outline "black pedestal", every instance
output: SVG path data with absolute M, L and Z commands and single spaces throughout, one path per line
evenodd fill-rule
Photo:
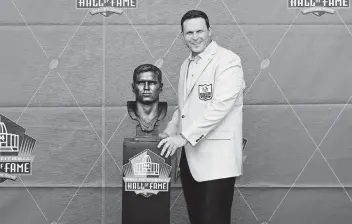
M 157 138 L 125 138 L 123 145 L 123 180 L 122 203 L 122 224 L 170 224 L 170 185 L 171 163 L 171 159 L 170 157 L 166 159 L 160 156 L 161 149 L 156 148 L 160 140 Z

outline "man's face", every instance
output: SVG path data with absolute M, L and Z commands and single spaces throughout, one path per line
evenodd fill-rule
M 205 20 L 202 18 L 195 18 L 193 19 L 189 19 L 184 21 L 183 26 L 183 35 L 185 42 L 187 46 L 192 52 L 194 56 L 204 51 L 208 44 L 210 43 L 211 39 L 211 29 L 208 30 Z
M 158 80 L 157 75 L 156 75 L 152 72 L 145 72 L 137 75 L 137 77 L 136 81 L 133 85 L 133 92 L 135 93 L 136 97 L 136 101 L 142 102 L 144 104 L 151 104 L 158 101 L 159 99 L 159 95 L 162 90 L 161 85 Z

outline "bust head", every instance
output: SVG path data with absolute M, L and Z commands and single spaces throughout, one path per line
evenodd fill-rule
M 131 118 L 138 121 L 140 125 L 137 125 L 137 135 L 143 135 L 142 132 L 147 133 L 153 132 L 155 128 L 157 122 L 165 117 L 167 108 L 166 102 L 159 102 L 159 96 L 162 91 L 163 84 L 162 81 L 162 74 L 161 70 L 157 67 L 151 64 L 142 64 L 135 69 L 133 75 L 132 91 L 135 95 L 135 101 L 131 101 L 127 102 L 128 111 Z
M 161 70 L 157 67 L 151 64 L 143 64 L 139 66 L 134 70 L 133 77 L 132 90 L 136 97 L 136 101 L 145 104 L 151 104 L 155 103 L 159 101 L 159 95 L 162 91 L 163 84 L 162 81 L 162 74 Z

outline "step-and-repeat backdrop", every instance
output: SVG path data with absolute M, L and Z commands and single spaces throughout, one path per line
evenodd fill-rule
M 166 120 L 170 120 L 175 107 L 180 66 L 189 53 L 183 42 L 180 32 L 180 21 L 183 14 L 192 8 L 202 10 L 209 16 L 214 40 L 220 45 L 233 51 L 241 57 L 246 81 L 243 134 L 246 139 L 244 173 L 237 181 L 232 214 L 233 223 L 243 224 L 256 223 L 349 223 L 351 219 L 352 199 L 351 151 L 352 109 L 351 104 L 352 62 L 352 10 L 343 6 L 349 1 L 316 1 L 321 8 L 308 8 L 311 1 L 201 0 L 183 1 L 163 0 L 137 0 L 137 8 L 94 11 L 87 9 L 77 9 L 77 2 L 70 0 L 51 1 L 39 0 L 2 0 L 0 6 L 0 114 L 17 124 L 6 128 L 1 125 L 1 141 L 8 138 L 16 146 L 16 138 L 4 134 L 11 129 L 22 133 L 27 139 L 24 154 L 31 160 L 30 175 L 20 175 L 11 179 L 3 177 L 0 187 L 0 224 L 70 224 L 121 223 L 122 157 L 122 143 L 124 138 L 133 136 L 135 127 L 127 114 L 126 101 L 134 99 L 131 87 L 133 70 L 140 64 L 149 63 L 158 65 L 163 73 L 164 90 L 160 99 L 169 105 Z M 171 187 L 171 224 L 189 224 L 180 180 Z M 28 171 L 25 162 L 23 166 L 13 168 Z

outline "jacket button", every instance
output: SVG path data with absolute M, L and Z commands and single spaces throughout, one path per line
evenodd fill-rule
M 185 118 L 185 115 L 180 116 L 183 118 Z

